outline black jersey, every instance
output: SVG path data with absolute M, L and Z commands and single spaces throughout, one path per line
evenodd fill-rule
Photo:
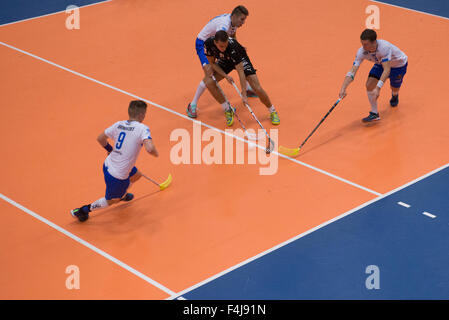
M 214 44 L 214 36 L 206 40 L 204 45 L 206 54 L 206 56 L 212 56 L 221 62 L 229 64 L 228 63 L 232 62 L 232 64 L 236 65 L 243 61 L 247 58 L 247 54 L 245 48 L 238 43 L 234 38 L 229 38 L 227 47 L 225 52 L 221 52 Z

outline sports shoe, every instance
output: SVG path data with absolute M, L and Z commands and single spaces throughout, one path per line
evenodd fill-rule
M 271 121 L 273 125 L 278 125 L 280 124 L 280 120 L 278 115 L 276 111 L 272 112 L 270 114 Z
M 230 107 L 226 112 L 225 110 L 226 122 L 227 126 L 232 126 L 232 125 L 234 121 L 234 108 Z
M 247 90 L 247 97 L 250 98 L 258 98 L 258 96 L 255 92 L 251 90 Z
M 131 193 L 126 193 L 121 199 L 121 201 L 125 201 L 126 202 L 131 201 L 134 197 L 135 196 Z
M 197 118 L 197 111 L 196 113 L 197 106 L 195 105 L 191 105 L 193 104 L 189 103 L 187 109 L 187 115 L 191 118 Z
M 380 117 L 378 113 L 370 112 L 369 116 L 365 118 L 362 119 L 363 122 L 369 122 L 376 121 L 380 120 Z
M 89 217 L 89 205 L 85 205 L 85 206 L 71 210 L 71 214 L 74 218 L 78 218 L 79 221 L 82 222 L 86 221 Z
M 391 97 L 390 103 L 391 107 L 395 107 L 397 106 L 399 102 L 398 97 L 398 95 L 394 96 L 396 95 L 392 95 L 392 99 Z

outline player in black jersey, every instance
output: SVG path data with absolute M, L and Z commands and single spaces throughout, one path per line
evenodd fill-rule
M 269 110 L 272 124 L 277 125 L 280 123 L 279 117 L 267 94 L 260 84 L 254 68 L 250 60 L 244 47 L 239 44 L 236 39 L 230 38 L 225 31 L 220 30 L 212 37 L 206 40 L 204 45 L 207 58 L 214 71 L 214 76 L 217 81 L 221 81 L 225 77 L 231 84 L 234 80 L 227 74 L 236 69 L 239 76 L 243 101 L 248 104 L 247 95 L 246 80 L 249 83 L 258 96 L 261 101 Z M 223 107 L 225 113 L 228 127 L 233 124 L 233 110 L 223 95 L 218 88 L 213 78 L 209 77 L 205 77 L 199 86 L 193 101 L 187 106 L 187 113 L 189 117 L 196 118 L 196 112 L 192 113 L 191 104 L 196 105 L 199 98 L 204 91 L 206 86 L 213 96 Z

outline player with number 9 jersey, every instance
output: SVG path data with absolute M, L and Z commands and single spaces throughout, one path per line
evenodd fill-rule
M 131 171 L 134 166 L 142 146 L 145 139 L 152 139 L 150 131 L 146 125 L 139 122 L 126 120 L 127 121 L 119 121 L 114 124 L 105 130 L 105 135 L 109 138 L 115 141 L 112 152 L 108 156 L 105 161 L 105 165 L 108 169 L 109 174 L 118 179 L 127 179 Z
M 71 210 L 70 214 L 81 222 L 88 220 L 90 211 L 105 208 L 120 201 L 131 201 L 135 196 L 131 193 L 127 193 L 129 187 L 135 182 L 140 179 L 142 175 L 135 166 L 135 162 L 143 145 L 147 152 L 153 156 L 158 157 L 158 153 L 153 143 L 149 128 L 141 122 L 145 119 L 147 104 L 143 101 L 139 100 L 131 101 L 128 109 L 129 119 L 124 121 L 119 121 L 108 128 L 98 136 L 97 140 L 102 147 L 108 152 L 108 156 L 104 162 L 103 167 L 104 180 L 106 185 L 105 196 L 90 204 Z M 109 144 L 108 138 L 114 140 L 114 148 Z

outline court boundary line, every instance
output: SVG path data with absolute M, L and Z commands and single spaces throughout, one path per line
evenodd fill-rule
M 6 26 L 19 23 L 37 19 L 61 13 L 66 12 L 66 9 L 63 10 L 54 12 L 46 14 L 23 19 L 3 24 L 0 24 L 0 28 L 4 26 Z M 100 4 L 104 4 L 105 3 L 113 1 L 111 0 L 100 0 L 100 2 L 93 3 L 86 5 L 80 6 L 76 6 L 79 8 L 83 8 Z
M 0 44 L 11 49 L 24 54 L 68 72 L 111 89 L 137 99 L 144 101 L 149 104 L 193 122 L 198 123 L 203 126 L 234 138 L 248 144 L 253 145 L 264 150 L 266 148 L 259 146 L 259 145 L 234 135 L 203 122 L 189 118 L 189 117 L 176 111 L 153 102 L 118 88 L 80 73 L 33 54 L 0 41 Z M 271 153 L 289 160 L 330 177 L 377 196 L 383 195 L 382 194 L 353 182 L 316 167 L 274 151 Z
M 410 11 L 427 15 L 434 17 L 440 18 L 442 19 L 449 20 L 449 18 L 447 17 L 442 16 L 426 12 L 410 8 L 397 5 L 384 2 L 377 0 L 371 0 L 369 1 L 381 4 L 398 8 Z
M 237 264 L 198 283 L 181 291 L 176 295 L 170 296 L 164 300 L 171 300 L 176 299 L 213 281 L 233 271 L 258 259 L 291 243 L 303 237 L 328 225 L 345 217 L 389 196 L 418 182 L 449 167 L 449 163 L 448 163 L 432 171 L 382 195 L 356 207 L 315 227 L 308 230 L 275 246 L 260 253 Z
M 25 207 L 1 193 L 0 194 L 0 198 L 6 202 L 28 214 L 47 225 L 79 243 L 84 246 L 100 255 L 138 277 L 169 295 L 175 294 L 175 292 L 169 289 L 158 282 L 149 277 L 133 268 L 125 263 L 77 236 L 68 231 L 36 213 Z

